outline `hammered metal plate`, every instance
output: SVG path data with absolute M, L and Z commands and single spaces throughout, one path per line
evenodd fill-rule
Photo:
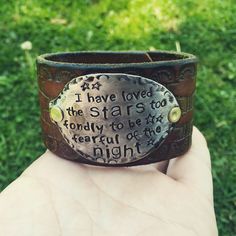
M 51 120 L 57 125 L 66 142 L 77 152 L 85 158 L 94 162 L 100 162 L 114 164 L 128 163 L 136 161 L 143 158 L 160 145 L 166 138 L 173 128 L 169 115 L 175 112 L 175 123 L 180 118 L 176 119 L 176 107 L 180 111 L 178 103 L 173 94 L 165 87 L 158 83 L 146 78 L 134 75 L 109 73 L 111 74 L 91 74 L 75 78 L 66 84 L 64 88 L 57 98 L 53 100 L 49 104 Z

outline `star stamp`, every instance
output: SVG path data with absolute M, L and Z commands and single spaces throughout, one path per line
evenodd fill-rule
M 91 88 L 89 86 L 89 83 L 86 82 L 85 81 L 83 85 L 81 85 L 82 91 L 84 91 Z
M 99 90 L 99 88 L 103 85 L 97 81 L 96 83 L 92 84 L 92 89 L 96 89 Z

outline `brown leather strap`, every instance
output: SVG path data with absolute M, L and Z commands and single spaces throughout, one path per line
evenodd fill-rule
M 49 111 L 49 102 L 58 96 L 66 84 L 74 78 L 83 75 L 94 73 L 122 73 L 142 76 L 155 81 L 163 85 L 173 93 L 177 100 L 182 111 L 182 115 L 180 119 L 175 125 L 173 130 L 161 145 L 148 156 L 135 162 L 116 165 L 114 166 L 129 166 L 146 164 L 169 159 L 184 154 L 189 148 L 191 144 L 192 125 L 193 115 L 193 97 L 195 89 L 196 74 L 197 68 L 197 61 L 196 57 L 190 54 L 160 51 L 154 51 L 150 52 L 82 52 L 70 53 L 48 54 L 37 57 L 37 66 L 39 90 L 39 96 L 41 111 L 41 120 L 44 142 L 47 148 L 59 156 L 71 160 L 94 165 L 113 165 L 100 163 L 95 163 L 84 158 L 72 149 L 65 141 L 56 125 L 50 120 Z

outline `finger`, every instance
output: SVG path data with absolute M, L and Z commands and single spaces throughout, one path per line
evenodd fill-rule
M 167 169 L 168 165 L 168 160 L 164 160 L 166 161 L 163 161 L 155 163 L 144 165 L 133 166 L 131 167 L 130 168 L 141 171 L 154 171 L 152 170 L 156 171 L 158 170 L 158 171 L 164 174 L 166 174 Z
M 155 168 L 161 172 L 165 174 L 166 174 L 169 162 L 169 160 L 164 160 L 166 161 L 162 161 L 155 164 Z
M 178 181 L 183 183 L 205 193 L 212 201 L 212 184 L 211 165 L 210 156 L 206 141 L 204 137 L 198 129 L 195 126 L 193 129 L 192 141 L 192 145 L 189 151 L 184 155 L 180 157 L 173 159 L 169 161 L 169 165 L 167 169 L 167 175 Z

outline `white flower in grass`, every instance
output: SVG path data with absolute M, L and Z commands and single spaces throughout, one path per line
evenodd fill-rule
M 32 48 L 32 43 L 30 41 L 26 41 L 22 43 L 21 44 L 20 46 L 22 50 L 31 50 Z
M 52 24 L 61 25 L 66 25 L 67 24 L 67 20 L 62 18 L 54 18 L 50 20 L 51 25 Z
M 149 47 L 149 51 L 153 51 L 157 50 L 155 47 L 151 46 Z

